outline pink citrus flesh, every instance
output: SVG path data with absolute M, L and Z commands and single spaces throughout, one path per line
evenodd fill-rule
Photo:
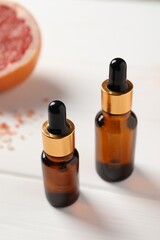
M 40 48 L 41 43 L 40 38 L 40 32 L 38 26 L 36 22 L 32 16 L 25 8 L 20 5 L 16 4 L 12 2 L 8 2 L 0 1 L 0 90 L 5 90 L 16 85 L 26 79 L 30 74 L 34 68 L 38 59 Z

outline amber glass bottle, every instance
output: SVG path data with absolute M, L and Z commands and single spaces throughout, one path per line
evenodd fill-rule
M 110 66 L 110 70 L 109 79 L 102 83 L 102 110 L 97 115 L 95 120 L 96 128 L 96 169 L 101 178 L 107 181 L 112 182 L 118 181 L 122 180 L 126 178 L 132 173 L 134 165 L 134 158 L 136 135 L 137 119 L 135 114 L 131 110 L 132 96 L 133 84 L 128 80 L 126 80 L 126 64 L 124 60 L 119 58 L 111 60 Z
M 44 185 L 46 196 L 51 205 L 55 207 L 65 207 L 74 203 L 77 199 L 79 195 L 79 183 L 78 179 L 79 163 L 79 156 L 78 152 L 75 148 L 74 143 L 74 124 L 70 120 L 66 119 L 66 112 L 65 105 L 57 100 L 50 103 L 48 108 L 49 114 L 49 119 L 43 124 L 42 129 L 42 133 L 44 150 L 41 155 L 43 175 L 44 179 Z

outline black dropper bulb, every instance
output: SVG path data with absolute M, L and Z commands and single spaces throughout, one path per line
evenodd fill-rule
M 127 64 L 126 63 L 123 59 L 119 58 L 116 58 L 111 61 L 109 69 L 109 79 L 107 87 L 112 91 L 118 92 L 122 92 L 126 91 L 128 87 L 126 79 L 127 68 Z
M 63 135 L 67 134 L 69 128 L 67 124 L 66 117 L 66 108 L 63 102 L 59 101 L 60 100 L 55 100 L 50 103 L 48 107 L 48 124 L 49 122 L 48 130 L 50 133 L 58 135 Z

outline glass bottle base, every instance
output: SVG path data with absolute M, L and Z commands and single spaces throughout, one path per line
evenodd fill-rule
M 60 193 L 46 192 L 46 197 L 50 204 L 54 207 L 59 208 L 66 207 L 72 204 L 77 200 L 79 196 L 79 192 L 68 192 Z
M 99 162 L 100 161 L 96 161 L 96 169 L 99 176 L 104 180 L 110 182 L 114 182 L 121 181 L 127 178 L 132 174 L 133 170 L 133 164 L 124 164 L 120 165 L 112 166 L 108 164 L 104 164 Z

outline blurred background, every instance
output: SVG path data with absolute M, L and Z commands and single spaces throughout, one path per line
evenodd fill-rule
M 0 124 L 7 123 L 13 132 L 9 139 L 0 135 L 0 179 L 2 192 L 0 192 L 0 208 L 2 212 L 0 219 L 0 232 L 5 240 L 13 234 L 12 239 L 52 239 L 54 230 L 57 239 L 65 239 L 65 233 L 67 238 L 88 239 L 88 235 L 94 239 L 150 239 L 154 231 L 154 239 L 160 240 L 160 232 L 158 226 L 160 220 L 159 203 L 160 197 L 159 176 L 160 166 L 159 158 L 160 110 L 160 97 L 159 93 L 160 85 L 160 1 L 130 0 L 119 1 L 113 0 L 56 0 L 50 1 L 16 0 L 29 10 L 35 18 L 41 31 L 42 43 L 39 60 L 32 74 L 22 83 L 9 90 L 0 92 Z M 133 111 L 137 114 L 139 122 L 138 128 L 135 163 L 136 167 L 133 174 L 128 180 L 114 185 L 103 182 L 97 175 L 95 171 L 94 122 L 95 115 L 101 108 L 100 94 L 102 81 L 108 78 L 110 60 L 116 57 L 121 57 L 127 62 L 128 68 L 127 78 L 134 84 L 133 105 Z M 69 210 L 58 212 L 49 207 L 43 194 L 43 187 L 40 157 L 42 149 L 41 128 L 42 123 L 47 119 L 47 108 L 49 101 L 56 99 L 64 101 L 67 109 L 67 117 L 75 123 L 76 129 L 76 146 L 80 153 L 80 180 L 82 195 L 77 205 Z M 36 209 L 33 213 L 33 218 L 29 226 L 27 223 L 32 216 L 32 209 Z M 108 214 L 103 210 L 107 201 Z M 87 214 L 77 213 L 79 209 Z M 63 223 L 67 225 L 66 229 L 61 227 Z M 20 125 L 16 128 L 17 120 Z M 144 227 L 146 232 L 139 229 Z M 76 218 L 72 217 L 76 211 Z M 72 230 L 72 224 L 76 230 Z M 78 237 L 79 231 L 83 231 Z M 52 225 L 49 219 L 53 220 Z M 109 208 L 113 200 L 113 205 Z M 30 232 L 26 233 L 27 228 Z

